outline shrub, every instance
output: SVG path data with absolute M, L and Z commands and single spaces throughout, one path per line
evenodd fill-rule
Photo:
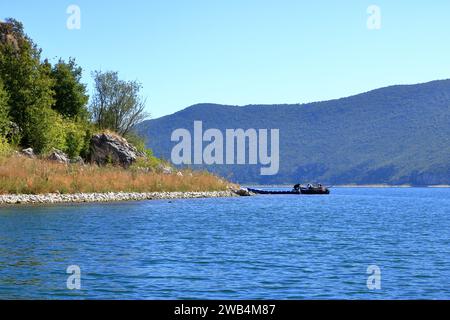
M 156 171 L 161 164 L 163 164 L 161 160 L 155 157 L 149 152 L 146 157 L 141 157 L 136 160 L 132 165 L 132 169 L 139 169 L 143 168 L 145 169 L 149 169 L 152 171 Z
M 131 144 L 140 152 L 144 153 L 145 157 L 138 158 L 136 162 L 133 165 L 134 168 L 145 168 L 150 169 L 155 172 L 159 165 L 163 163 L 160 159 L 156 158 L 153 154 L 153 152 L 150 148 L 146 148 L 145 139 L 133 132 L 129 132 L 125 137 L 127 141 Z
M 127 133 L 124 137 L 127 141 L 128 142 L 134 146 L 138 151 L 146 153 L 146 150 L 145 139 L 133 132 L 129 132 L 131 133 Z
M 50 151 L 54 148 L 58 149 L 66 153 L 71 158 L 78 157 L 85 147 L 87 131 L 85 124 L 76 122 L 68 119 L 65 119 L 54 110 L 47 108 L 42 109 L 35 110 L 29 115 L 30 123 L 29 130 L 34 133 L 31 136 L 31 146 L 37 153 L 44 154 Z
M 65 151 L 70 158 L 74 158 L 79 156 L 84 147 L 85 143 L 85 139 L 87 132 L 81 126 L 81 124 L 70 121 L 66 121 L 65 125 L 65 129 L 66 147 L 63 151 Z
M 90 154 L 90 143 L 93 133 L 93 129 L 92 127 L 88 125 L 87 130 L 86 128 L 83 140 L 83 144 L 79 154 L 83 159 L 88 159 Z
M 28 130 L 33 133 L 30 137 L 30 144 L 37 153 L 47 153 L 53 148 L 61 150 L 66 150 L 66 130 L 64 121 L 58 113 L 49 108 L 33 108 L 33 109 L 28 116 L 30 120 Z
M 0 157 L 8 156 L 9 155 L 12 153 L 12 149 L 5 138 L 1 136 L 0 137 Z

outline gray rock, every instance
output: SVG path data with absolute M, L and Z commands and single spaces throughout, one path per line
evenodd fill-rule
M 157 170 L 162 173 L 168 175 L 173 173 L 173 168 L 169 166 L 164 166 L 166 165 L 159 164 Z
M 6 137 L 7 137 L 12 140 L 20 136 L 22 132 L 21 128 L 14 122 L 13 121 L 9 121 L 9 127 L 7 130 Z
M 146 155 L 139 151 L 125 139 L 116 135 L 105 133 L 97 134 L 92 137 L 90 145 L 91 146 L 90 161 L 102 165 L 111 163 L 120 165 L 126 168 L 135 162 L 138 157 L 143 157 Z
M 166 174 L 171 174 L 173 173 L 173 169 L 170 167 L 164 167 L 163 169 L 163 173 Z
M 65 164 L 68 164 L 70 161 L 68 157 L 65 153 L 60 150 L 57 149 L 53 149 L 49 156 L 46 158 L 49 160 L 54 161 Z
M 83 158 L 82 158 L 79 156 L 76 157 L 70 160 L 70 163 L 75 164 L 84 165 L 84 161 Z
M 21 152 L 22 155 L 33 159 L 37 157 L 36 156 L 33 149 L 31 148 L 26 148 L 28 149 L 23 149 Z
M 164 174 L 172 174 L 173 172 L 173 168 L 169 166 L 165 165 L 164 165 L 160 163 L 157 168 L 157 172 Z
M 0 205 L 31 204 L 58 203 L 71 203 L 94 202 L 108 202 L 119 201 L 142 200 L 171 199 L 205 198 L 230 197 L 236 196 L 236 194 L 230 191 L 214 191 L 212 192 L 151 192 L 147 193 L 119 192 L 97 193 L 61 194 L 59 193 L 32 195 L 0 195 Z

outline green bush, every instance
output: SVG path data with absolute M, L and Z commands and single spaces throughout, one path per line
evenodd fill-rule
M 85 147 L 87 131 L 85 124 L 65 119 L 55 111 L 49 108 L 44 108 L 42 109 L 35 109 L 29 116 L 29 130 L 34 133 L 31 136 L 31 146 L 37 153 L 44 154 L 50 152 L 53 148 L 58 149 L 66 153 L 70 158 L 74 158 L 80 155 L 80 154 Z
M 145 153 L 146 151 L 145 139 L 138 135 L 132 132 L 125 134 L 125 139 L 139 151 Z
M 83 142 L 82 147 L 79 154 L 83 159 L 88 159 L 90 155 L 90 142 L 93 134 L 93 130 L 92 125 L 90 125 L 88 124 L 84 134 Z
M 147 156 L 145 157 L 140 157 L 133 163 L 132 168 L 133 169 L 142 169 L 142 168 L 151 170 L 152 171 L 157 171 L 159 166 L 163 164 L 163 162 L 159 159 L 155 157 L 151 154 L 151 150 L 147 150 L 147 153 L 146 151 Z
M 31 147 L 38 153 L 47 153 L 53 148 L 61 150 L 66 150 L 66 130 L 64 121 L 58 113 L 49 108 L 35 108 L 28 114 L 29 122 L 29 126 L 28 130 L 33 134 L 29 134 Z
M 132 145 L 140 152 L 144 153 L 145 157 L 138 158 L 136 162 L 134 163 L 133 167 L 138 168 L 146 168 L 155 171 L 162 161 L 154 156 L 152 150 L 146 147 L 145 139 L 135 133 L 131 132 L 125 136 L 126 140 Z
M 65 130 L 66 146 L 65 151 L 70 158 L 74 158 L 79 156 L 84 147 L 85 143 L 85 139 L 87 132 L 82 128 L 80 124 L 70 121 L 66 121 L 65 126 Z
M 12 149 L 5 138 L 1 136 L 0 137 L 0 156 L 7 156 L 11 154 L 13 150 Z

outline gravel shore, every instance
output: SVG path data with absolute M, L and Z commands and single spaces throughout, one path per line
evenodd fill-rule
M 239 195 L 232 191 L 215 191 L 213 192 L 162 192 L 140 193 L 115 192 L 107 193 L 91 193 L 69 194 L 54 194 L 32 195 L 0 195 L 0 205 L 34 204 L 74 203 L 105 202 L 131 201 L 144 200 L 173 199 L 209 198 L 228 197 L 234 197 Z

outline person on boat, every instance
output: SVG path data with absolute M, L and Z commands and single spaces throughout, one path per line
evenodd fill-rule
M 295 184 L 293 190 L 297 192 L 300 190 L 300 184 L 296 184 L 296 186 Z

